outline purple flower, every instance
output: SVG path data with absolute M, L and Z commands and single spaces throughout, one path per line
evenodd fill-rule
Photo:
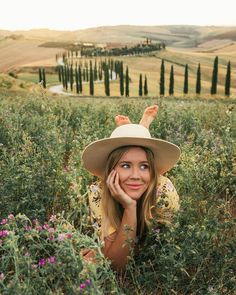
M 81 284 L 80 285 L 80 289 L 83 289 L 87 286 L 85 285 L 87 284 L 83 283 Z
M 1 224 L 3 225 L 7 224 L 7 219 L 2 219 Z
M 90 285 L 91 284 L 91 280 L 89 279 L 88 278 L 85 282 L 86 285 Z
M 9 235 L 9 231 L 7 230 L 1 230 L 0 233 L 0 237 L 5 237 Z
M 50 264 L 52 264 L 56 262 L 56 258 L 53 256 L 52 256 L 47 259 Z
M 44 266 L 46 264 L 46 260 L 44 259 L 40 259 L 39 262 L 39 266 Z

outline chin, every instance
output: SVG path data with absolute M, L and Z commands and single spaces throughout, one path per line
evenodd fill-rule
M 131 199 L 135 200 L 139 200 L 143 194 L 143 192 L 141 193 L 127 192 L 127 193 L 130 197 Z

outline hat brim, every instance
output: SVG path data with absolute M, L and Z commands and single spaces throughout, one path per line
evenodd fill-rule
M 116 149 L 123 146 L 140 146 L 148 148 L 153 152 L 156 164 L 158 174 L 162 174 L 166 172 L 172 168 L 177 162 L 180 156 L 180 151 L 179 147 L 174 144 L 164 140 L 149 138 L 123 137 L 121 138 L 109 138 L 98 140 L 88 145 L 84 150 L 82 154 L 82 159 L 84 166 L 89 172 L 98 177 L 102 177 L 104 172 L 107 160 L 111 152 Z

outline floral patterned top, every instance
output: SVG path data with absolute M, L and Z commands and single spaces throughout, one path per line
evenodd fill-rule
M 156 192 L 158 208 L 161 208 L 163 215 L 162 213 L 163 218 L 158 220 L 158 222 L 163 223 L 169 223 L 174 212 L 178 211 L 180 206 L 179 203 L 179 197 L 174 186 L 170 180 L 166 177 L 161 174 L 158 178 L 157 192 Z M 106 236 L 110 235 L 116 231 L 116 230 L 111 224 L 106 231 L 106 235 L 101 233 L 101 223 L 103 212 L 101 204 L 101 189 L 98 183 L 90 185 L 89 203 L 91 211 L 91 218 L 95 221 L 93 225 L 97 229 L 98 233 L 102 241 Z

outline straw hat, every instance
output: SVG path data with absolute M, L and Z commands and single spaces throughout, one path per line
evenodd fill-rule
M 180 150 L 178 146 L 167 141 L 159 139 L 152 138 L 148 129 L 141 125 L 137 124 L 126 124 L 116 128 L 111 134 L 110 138 L 101 139 L 91 143 L 85 148 L 82 154 L 82 160 L 85 168 L 94 175 L 97 176 L 102 177 L 104 172 L 107 160 L 111 152 L 116 149 L 123 146 L 139 146 L 149 148 L 153 152 L 156 163 L 157 171 L 159 174 L 163 174 L 169 170 L 175 165 L 178 160 L 180 156 Z

